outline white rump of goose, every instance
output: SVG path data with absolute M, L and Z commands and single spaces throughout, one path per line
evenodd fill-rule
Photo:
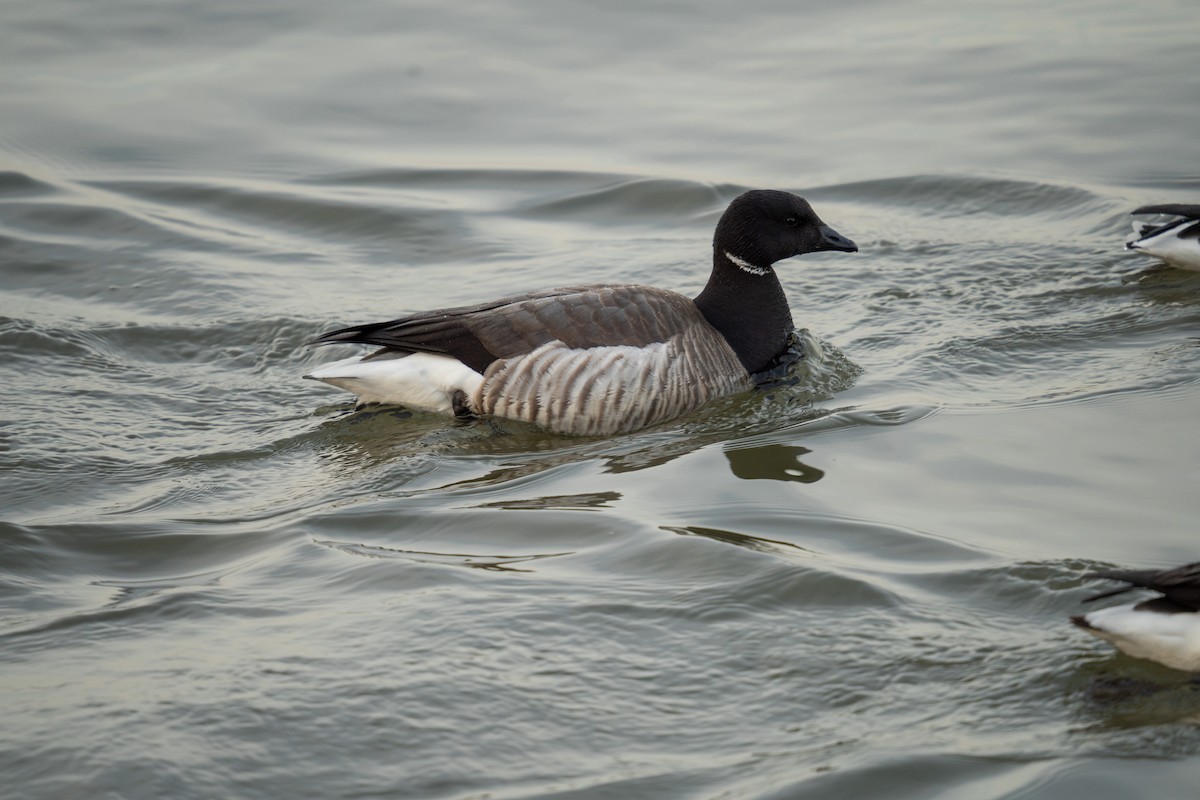
M 1146 589 L 1159 595 L 1140 602 L 1111 607 L 1072 617 L 1072 622 L 1094 635 L 1111 643 L 1128 655 L 1154 661 L 1174 669 L 1191 672 L 1200 672 L 1200 561 L 1164 571 L 1147 570 L 1141 571 L 1116 570 L 1094 573 L 1088 577 L 1120 581 L 1126 585 L 1088 597 L 1084 602 L 1090 602 L 1138 589 Z
M 1136 236 L 1127 242 L 1127 248 L 1148 255 L 1157 257 L 1175 267 L 1187 270 L 1200 271 L 1200 205 L 1174 204 L 1161 204 L 1141 207 L 1130 213 L 1135 217 L 1147 217 L 1151 219 L 1135 219 L 1132 224 Z

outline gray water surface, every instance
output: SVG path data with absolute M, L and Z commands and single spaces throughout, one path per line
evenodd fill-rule
M 1148 202 L 1200 202 L 1194 8 L 1183 2 L 628 3 L 156 2 L 0 3 L 0 768 L 6 797 L 821 798 L 1126 798 L 1191 796 L 1200 777 L 1200 693 L 1185 675 L 1117 654 L 1068 624 L 1101 565 L 1166 566 L 1197 560 L 1196 419 L 1200 412 L 1200 277 L 1124 251 L 1130 209 Z M 587 280 L 644 282 L 694 294 L 706 281 L 713 224 L 731 197 L 753 186 L 796 190 L 862 252 L 808 255 L 778 265 L 798 326 L 824 346 L 784 384 L 732 398 L 657 428 L 611 439 L 569 439 L 503 420 L 460 422 L 392 407 L 356 412 L 349 396 L 299 377 L 350 350 L 303 346 L 323 329 Z

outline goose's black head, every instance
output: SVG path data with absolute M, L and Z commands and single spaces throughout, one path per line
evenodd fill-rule
M 766 274 L 774 262 L 797 255 L 826 250 L 858 252 L 855 243 L 839 234 L 820 219 L 806 200 L 788 192 L 773 190 L 754 190 L 745 193 L 733 200 L 719 221 L 714 236 L 714 249 L 717 256 L 724 255 L 737 267 L 751 274 Z

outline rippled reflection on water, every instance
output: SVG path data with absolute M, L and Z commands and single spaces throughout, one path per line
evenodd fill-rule
M 1123 251 L 1130 209 L 1145 202 L 1196 201 L 1192 36 L 1169 4 L 984 3 L 968 15 L 932 4 L 611 9 L 568 3 L 472 8 L 419 3 L 325 6 L 108 3 L 103 15 L 67 2 L 5 7 L 0 94 L 7 110 L 0 148 L 0 773 L 19 796 L 742 797 L 1175 797 L 1194 784 L 1200 697 L 1185 676 L 1114 653 L 1067 625 L 1096 564 L 1166 565 L 1195 559 L 1194 424 L 1200 403 L 1200 278 Z M 798 190 L 863 252 L 795 258 L 779 267 L 798 324 L 821 348 L 760 389 L 657 428 L 607 440 L 554 437 L 511 421 L 455 421 L 395 408 L 355 411 L 348 397 L 298 377 L 333 353 L 302 346 L 323 328 L 556 284 L 636 280 L 695 293 L 704 283 L 713 224 L 730 197 L 759 184 Z

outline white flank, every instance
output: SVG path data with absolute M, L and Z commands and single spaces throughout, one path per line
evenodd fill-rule
M 1178 227 L 1149 237 L 1136 239 L 1130 242 L 1128 246 L 1136 251 L 1157 257 L 1178 268 L 1189 270 L 1200 271 L 1200 238 L 1181 239 L 1176 235 Z M 1148 226 L 1134 221 L 1134 229 L 1140 237 Z
M 482 376 L 457 360 L 449 357 L 422 353 L 416 353 L 401 357 L 364 360 L 359 356 L 323 365 L 303 377 L 325 382 L 357 394 L 360 404 L 379 403 L 398 404 L 417 409 L 453 415 L 453 397 L 456 391 L 463 391 L 471 399 L 482 383 Z
M 753 275 L 765 275 L 770 271 L 769 268 L 758 267 L 747 261 L 738 257 L 727 251 L 723 253 L 729 260 L 742 270 Z
M 1102 609 L 1083 616 L 1090 627 L 1085 630 L 1111 643 L 1129 655 L 1155 661 L 1175 669 L 1191 672 L 1200 671 L 1200 612 L 1182 613 L 1166 613 L 1136 609 L 1134 604 L 1130 604 Z

